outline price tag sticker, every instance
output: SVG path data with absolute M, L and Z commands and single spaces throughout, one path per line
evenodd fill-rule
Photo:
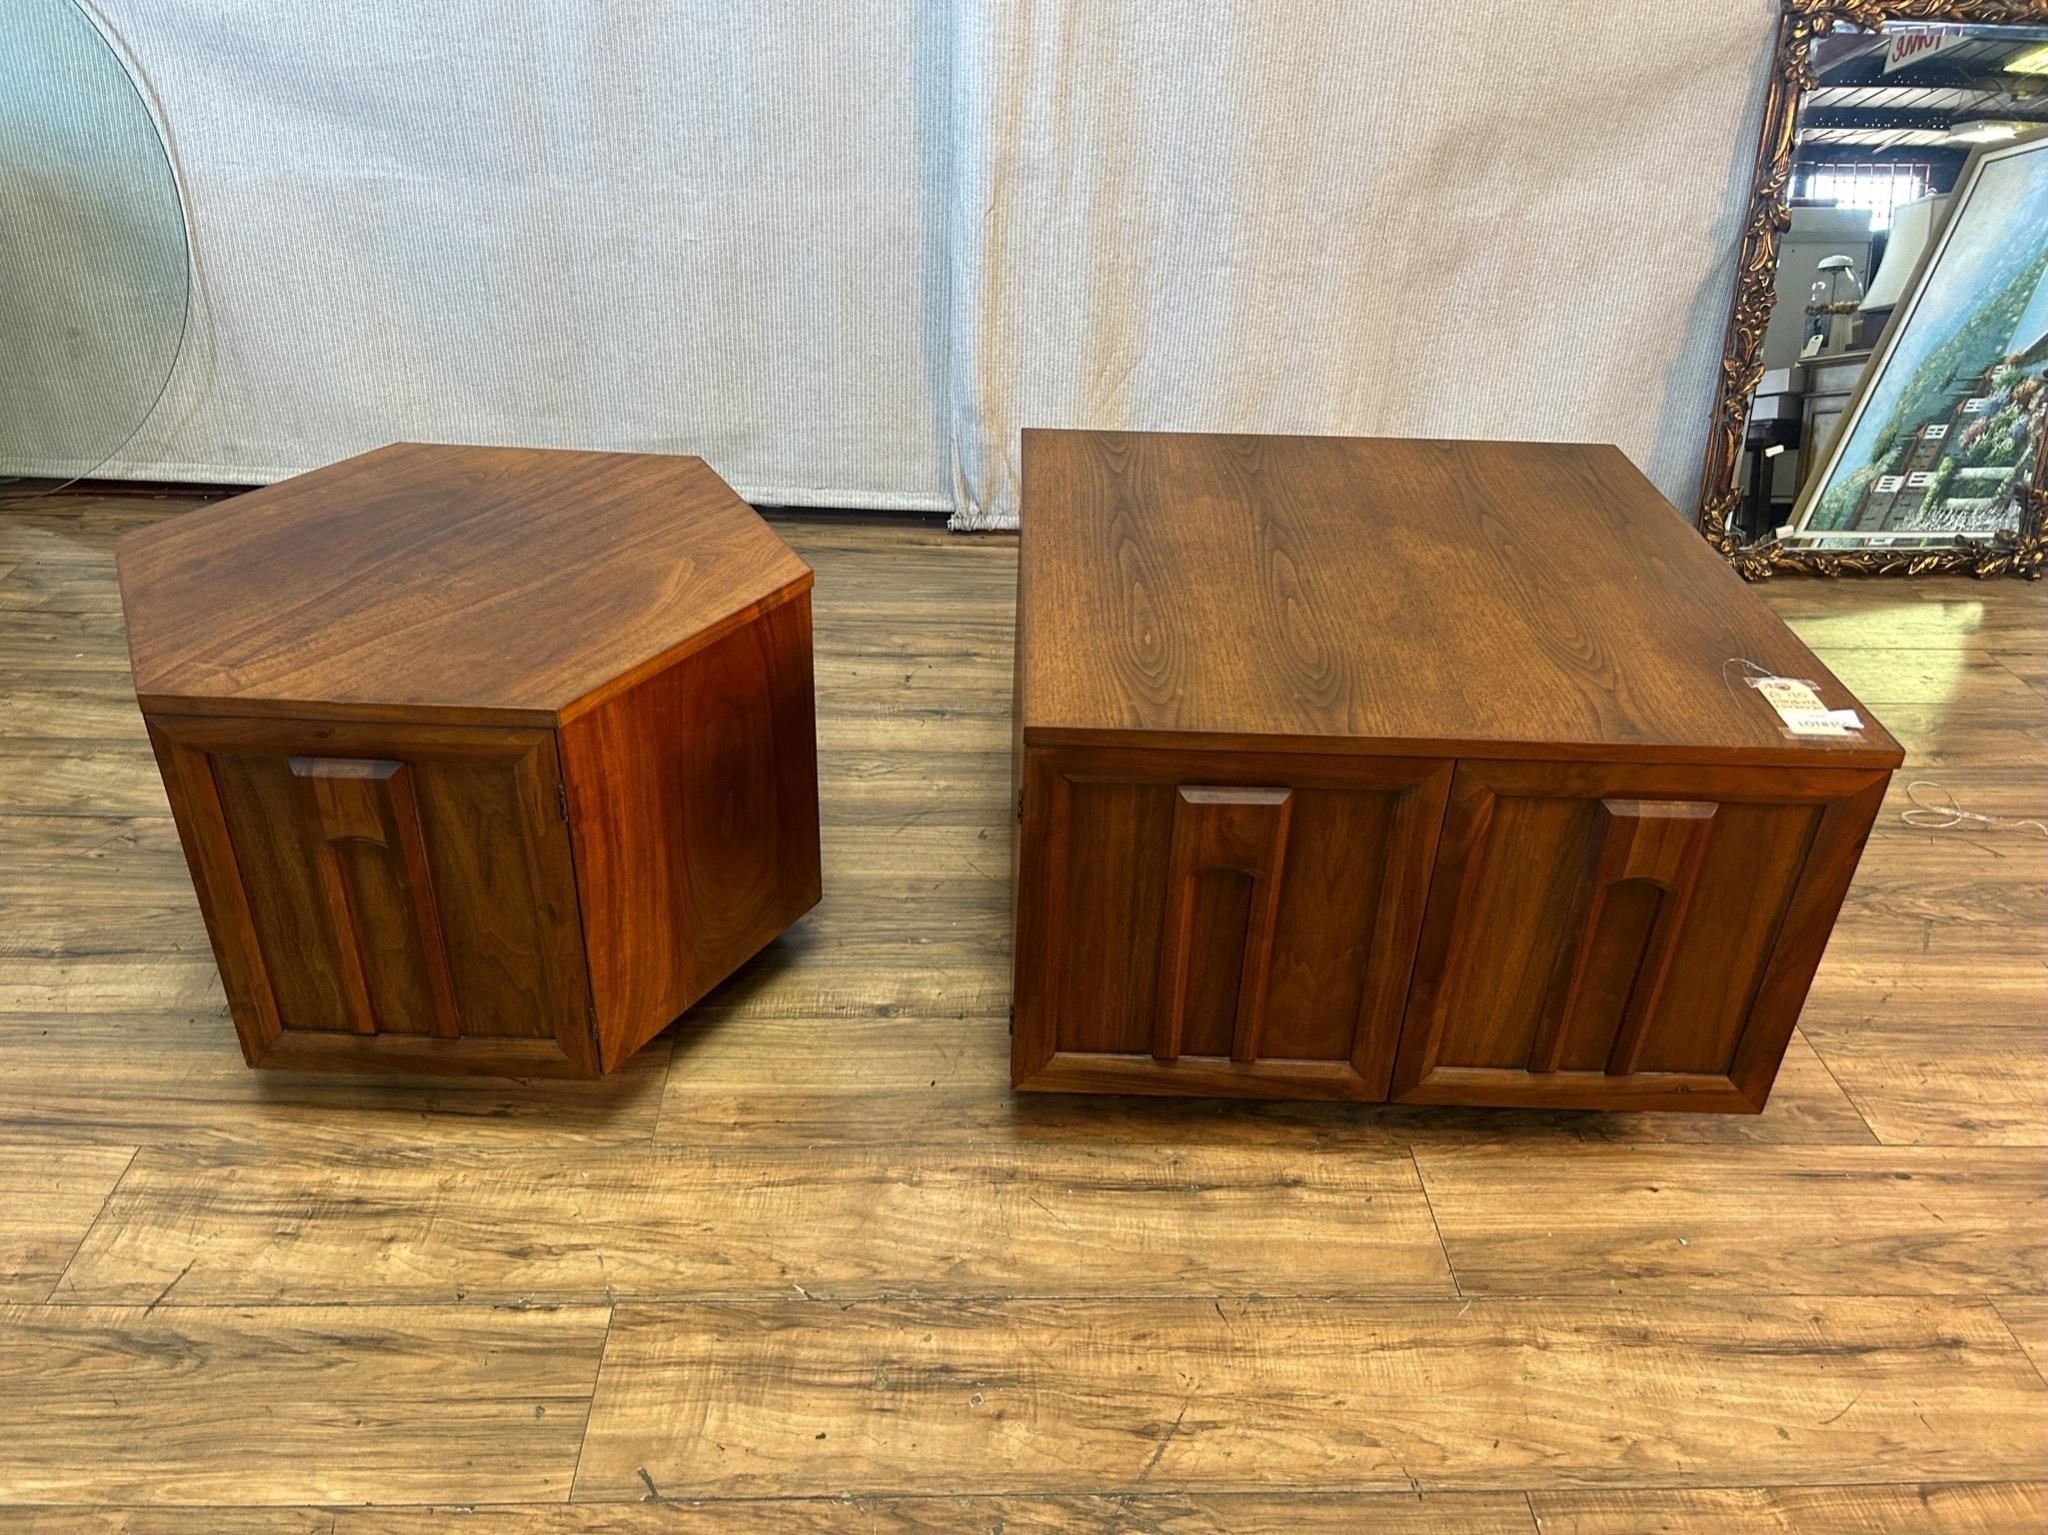
M 1862 722 L 1856 711 L 1851 709 L 1833 710 L 1824 705 L 1812 682 L 1777 676 L 1760 676 L 1745 679 L 1777 713 L 1785 730 L 1794 736 L 1843 738 L 1862 731 Z

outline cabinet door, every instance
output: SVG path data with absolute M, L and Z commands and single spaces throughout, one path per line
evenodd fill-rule
M 1790 769 L 1624 768 L 1588 764 L 1460 763 L 1442 833 L 1394 1080 L 1396 1101 L 1596 1108 L 1675 1108 L 1752 1111 L 1762 1108 L 1879 804 L 1888 774 Z
M 1027 752 L 1022 808 L 1012 1077 L 1020 1087 L 1048 1090 L 1384 1099 L 1450 766 L 1440 761 L 1068 748 Z
M 553 735 L 550 731 L 181 718 L 152 719 L 151 730 L 244 1047 L 251 1064 L 473 1070 L 512 1074 L 595 1075 L 597 1064 Z

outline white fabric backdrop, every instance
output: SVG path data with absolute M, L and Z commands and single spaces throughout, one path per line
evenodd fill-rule
M 988 0 L 988 25 L 964 29 L 957 66 L 964 170 L 957 190 L 953 372 L 959 525 L 1013 525 L 1017 506 L 1017 429 L 1028 425 L 1615 441 L 1689 516 L 1693 509 L 1776 17 L 1771 0 L 1464 6 L 1403 2 L 1346 7 L 1292 0 Z
M 186 182 L 202 286 L 194 332 L 166 403 L 111 472 L 154 478 L 265 480 L 396 437 L 699 451 L 753 499 L 839 506 L 950 507 L 960 527 L 1013 525 L 1023 424 L 1591 439 L 1618 442 L 1680 506 L 1691 509 L 1775 17 L 1774 0 L 1452 7 L 1412 0 L 1349 6 L 1293 0 L 841 0 L 663 0 L 663 4 L 222 6 L 193 0 L 99 0 L 152 86 Z
M 945 14 L 887 0 L 664 0 L 658 4 L 462 1 L 424 6 L 361 0 L 307 7 L 198 0 L 96 0 L 152 89 L 186 185 L 202 301 L 168 399 L 112 471 L 140 477 L 262 482 L 397 438 L 698 452 L 755 499 L 875 507 L 951 507 L 940 418 L 948 97 Z

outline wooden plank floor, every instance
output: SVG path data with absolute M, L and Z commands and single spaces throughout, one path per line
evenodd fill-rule
M 2036 1532 L 2048 1524 L 2048 912 L 2048 839 L 1980 827 L 1933 833 L 1898 823 L 1906 777 L 1935 777 L 1974 809 L 2048 817 L 2048 587 L 2015 583 L 1776 584 L 1763 592 L 1907 743 L 1912 761 L 1873 840 L 1769 1111 L 1756 1118 L 1550 1115 L 1012 1097 L 1007 1088 L 1010 624 L 1015 542 L 952 538 L 917 522 L 789 520 L 784 531 L 815 566 L 826 897 L 815 913 L 607 1083 L 538 1085 L 297 1077 L 244 1070 L 130 691 L 110 552 L 114 537 L 186 504 L 137 498 L 55 501 L 0 516 L 0 1529 L 56 1532 L 285 1531 L 370 1535 L 835 1531 L 1424 1532 Z

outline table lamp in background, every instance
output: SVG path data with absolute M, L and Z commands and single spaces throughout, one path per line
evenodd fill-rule
M 1801 355 L 1810 357 L 1825 351 L 1845 351 L 1853 342 L 1857 314 L 1864 292 L 1854 269 L 1854 258 L 1844 253 L 1824 257 L 1816 267 L 1821 275 L 1814 283 L 1806 310 L 1808 318 L 1807 339 Z

